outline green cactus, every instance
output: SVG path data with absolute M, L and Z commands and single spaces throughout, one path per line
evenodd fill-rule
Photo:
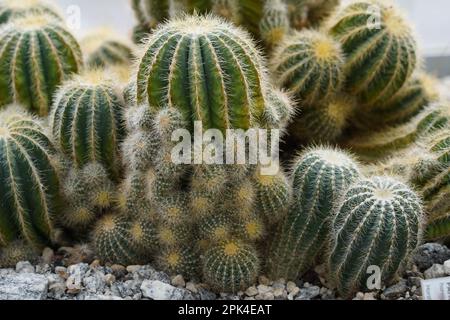
M 375 132 L 369 132 L 350 139 L 346 142 L 346 146 L 350 148 L 363 159 L 367 160 L 376 160 L 384 157 L 388 157 L 392 152 L 401 150 L 407 148 L 419 138 L 430 134 L 448 126 L 450 123 L 450 107 L 448 103 L 443 102 L 434 103 L 424 109 L 420 114 L 415 117 L 408 123 L 394 127 Z
M 382 282 L 388 285 L 408 263 L 411 255 L 421 241 L 422 227 L 422 209 L 420 199 L 408 186 L 389 177 L 375 177 L 370 179 L 362 180 L 351 187 L 346 193 L 337 210 L 333 225 L 333 235 L 331 243 L 331 250 L 328 263 L 329 273 L 331 282 L 336 285 L 340 294 L 347 297 L 366 286 L 368 266 L 377 266 L 381 269 Z
M 34 247 L 39 247 L 51 244 L 54 232 L 55 215 L 58 209 L 60 197 L 59 190 L 59 179 L 55 163 L 56 155 L 56 150 L 39 122 L 31 117 L 16 110 L 21 107 L 13 105 L 0 112 L 0 204 L 0 246 L 5 245 L 17 238 L 21 237 Z
M 125 265 L 148 262 L 149 256 L 155 249 L 156 241 L 156 231 L 152 223 L 144 218 L 140 218 L 132 220 L 119 214 L 107 214 L 98 221 L 92 234 L 92 243 L 98 257 L 104 262 L 117 263 Z
M 289 132 L 291 136 L 300 141 L 309 142 L 311 141 L 323 143 L 331 143 L 336 141 L 343 136 L 344 131 L 350 125 L 353 114 L 356 108 L 356 102 L 353 98 L 343 94 L 341 94 L 324 103 L 320 103 L 315 106 L 311 106 L 304 109 L 299 117 L 295 119 L 289 128 Z
M 305 151 L 295 163 L 293 168 L 294 186 L 294 199 L 286 217 L 281 224 L 271 245 L 268 267 L 271 274 L 274 278 L 282 278 L 294 280 L 306 272 L 320 256 L 329 239 L 331 228 L 331 222 L 333 218 L 333 207 L 346 190 L 360 175 L 358 165 L 349 155 L 340 151 L 327 148 L 316 148 Z
M 255 184 L 257 195 L 256 201 L 258 214 L 262 216 L 269 225 L 274 225 L 283 219 L 285 215 L 290 202 L 292 192 L 290 183 L 282 171 L 277 174 L 278 175 L 268 176 L 262 175 L 259 170 L 255 176 Z
M 382 126 L 391 126 L 406 123 L 416 116 L 427 106 L 439 100 L 439 95 L 437 85 L 437 80 L 427 74 L 421 73 L 417 73 L 394 95 L 385 103 L 367 108 L 361 108 L 359 113 L 356 117 L 356 125 L 361 128 L 367 129 L 368 128 L 378 129 Z
M 29 15 L 16 19 L 2 27 L 0 33 L 0 59 L 2 63 L 0 69 L 0 107 L 13 103 L 18 103 L 41 116 L 47 116 L 57 87 L 72 74 L 78 72 L 82 64 L 82 55 L 78 44 L 71 34 L 59 23 L 50 20 L 44 16 Z
M 185 121 L 190 125 L 194 121 L 202 121 L 204 129 L 213 128 L 223 130 L 230 128 L 248 129 L 260 120 L 264 112 L 267 81 L 263 66 L 262 58 L 256 50 L 249 36 L 244 32 L 220 20 L 210 17 L 186 16 L 180 19 L 176 19 L 160 27 L 147 42 L 137 70 L 137 104 L 148 103 L 153 110 L 159 110 L 163 108 L 177 108 L 182 114 Z
M 330 20 L 330 34 L 336 38 L 342 45 L 346 58 L 346 88 L 350 93 L 359 95 L 364 104 L 376 105 L 385 102 L 401 88 L 410 77 L 415 69 L 417 62 L 416 41 L 410 26 L 405 20 L 397 8 L 380 0 L 365 0 L 354 2 L 344 8 Z
M 19 240 L 10 243 L 7 247 L 0 249 L 0 268 L 15 268 L 17 263 L 23 261 L 27 261 L 32 263 L 36 263 L 39 257 L 38 251 L 23 241 Z
M 177 247 L 163 249 L 160 253 L 157 258 L 157 263 L 160 268 L 166 272 L 172 275 L 177 275 L 182 274 L 189 278 L 195 277 L 198 275 L 200 262 L 199 257 L 196 251 L 191 244 L 185 244 Z
M 256 251 L 253 247 L 240 242 L 231 240 L 223 242 L 211 247 L 205 254 L 203 264 L 203 271 L 206 282 L 215 289 L 221 292 L 229 292 L 236 293 L 241 290 L 244 290 L 255 283 L 257 277 L 260 270 L 260 262 Z
M 307 31 L 297 32 L 282 42 L 275 52 L 271 62 L 274 78 L 279 85 L 291 91 L 305 104 L 312 104 L 327 100 L 340 90 L 342 86 L 344 78 L 343 70 L 344 64 L 344 57 L 340 45 L 329 36 L 318 31 L 306 30 Z
M 59 90 L 56 96 L 50 120 L 53 135 L 55 140 L 63 152 L 72 159 L 76 167 L 81 168 L 89 162 L 97 162 L 103 165 L 114 180 L 118 178 L 120 165 L 118 156 L 119 144 L 124 134 L 123 113 L 123 107 L 120 100 L 116 95 L 112 87 L 101 71 L 91 71 L 64 84 Z
M 99 29 L 90 33 L 81 40 L 80 44 L 85 56 L 85 63 L 89 68 L 104 67 L 123 64 L 128 65 L 132 62 L 133 56 L 133 50 L 131 45 L 108 29 Z
M 159 23 L 165 20 L 170 18 L 170 1 L 166 0 L 132 0 L 131 2 L 133 11 L 140 25 L 147 27 L 149 31 L 156 27 Z
M 48 18 L 52 18 L 61 23 L 63 20 L 59 9 L 54 6 L 50 2 L 43 0 L 23 0 L 19 1 L 15 0 L 3 0 L 0 4 L 0 25 L 7 23 L 14 19 L 22 17 L 30 14 L 37 15 L 42 15 Z
M 340 2 L 339 0 L 286 0 L 287 5 L 291 23 L 292 27 L 298 30 L 305 28 L 319 26 L 334 10 L 338 6 Z
M 262 19 L 260 22 L 260 33 L 261 37 L 267 46 L 271 48 L 279 44 L 285 37 L 289 33 L 290 29 L 290 25 L 287 6 L 282 0 L 267 0 L 264 6 Z

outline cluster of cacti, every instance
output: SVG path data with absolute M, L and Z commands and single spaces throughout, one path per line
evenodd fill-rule
M 269 49 L 275 45 L 293 30 L 299 30 L 306 27 L 319 25 L 339 4 L 340 0 L 224 0 L 132 0 L 132 7 L 139 24 L 134 28 L 134 39 L 137 44 L 147 38 L 149 33 L 155 30 L 159 24 L 179 16 L 183 13 L 191 14 L 195 12 L 199 14 L 211 14 L 225 19 L 237 25 L 244 27 L 251 33 L 263 41 Z
M 42 116 L 47 116 L 53 97 L 58 86 L 72 74 L 78 72 L 82 65 L 82 55 L 78 43 L 66 29 L 60 21 L 53 20 L 44 15 L 34 14 L 29 14 L 15 18 L 0 28 L 0 107 L 13 103 L 18 103 L 23 105 L 28 109 Z
M 434 81 L 421 70 L 413 30 L 394 6 L 382 0 L 357 0 L 337 10 L 338 0 L 131 0 L 138 22 L 133 34 L 140 50 L 111 33 L 94 32 L 79 43 L 66 29 L 57 9 L 40 0 L 0 1 L 0 106 L 6 106 L 0 115 L 0 266 L 12 267 L 20 260 L 34 260 L 42 246 L 57 246 L 62 234 L 65 241 L 86 244 L 103 263 L 128 265 L 153 263 L 167 273 L 205 282 L 216 291 L 236 293 L 253 285 L 261 274 L 295 281 L 318 264 L 326 264 L 327 278 L 344 298 L 365 288 L 369 266 L 379 266 L 386 286 L 400 273 L 424 234 L 430 240 L 450 238 L 449 104 L 440 101 Z M 266 176 L 263 163 L 251 163 L 246 150 L 246 164 L 209 164 L 207 157 L 225 159 L 240 152 L 239 139 L 229 134 L 228 129 L 255 129 L 273 138 L 287 133 L 304 149 L 294 163 L 290 180 L 282 170 Z M 235 151 L 212 149 L 220 140 L 197 142 L 198 136 L 212 132 L 224 134 L 224 145 L 231 143 Z M 271 63 L 267 63 L 250 34 L 261 40 L 271 54 Z M 334 147 L 310 147 L 309 143 L 336 143 L 353 151 L 356 156 Z M 413 189 L 419 192 L 429 216 L 426 230 L 423 224 L 422 201 Z M 291 158 L 291 141 L 287 140 L 285 158 Z M 27 109 L 42 117 L 38 120 L 19 109 Z M 251 148 L 256 143 L 248 136 L 243 145 Z M 277 160 L 271 143 L 268 157 Z M 184 139 L 188 146 L 181 147 L 176 138 Z M 376 7 L 380 19 L 371 19 Z M 362 167 L 358 159 L 370 162 Z
M 345 298 L 366 286 L 368 266 L 377 266 L 381 269 L 383 283 L 389 283 L 408 262 L 414 249 L 420 243 L 423 225 L 423 218 L 420 198 L 406 185 L 388 176 L 364 178 L 357 163 L 345 153 L 327 148 L 316 148 L 304 152 L 296 163 L 293 170 L 294 200 L 287 216 L 277 231 L 269 250 L 268 269 L 273 278 L 281 278 L 294 280 L 301 276 L 319 261 L 328 261 L 328 278 Z

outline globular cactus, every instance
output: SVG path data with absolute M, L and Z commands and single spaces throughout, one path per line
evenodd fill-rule
M 186 243 L 177 247 L 168 248 L 161 250 L 156 260 L 159 267 L 163 270 L 170 274 L 175 275 L 181 274 L 187 276 L 185 277 L 192 278 L 198 276 L 199 270 L 200 262 L 198 254 L 193 246 Z
M 147 27 L 149 31 L 157 26 L 161 22 L 165 20 L 170 18 L 170 1 L 166 0 L 132 0 L 131 2 L 133 11 L 140 25 Z
M 22 17 L 31 14 L 44 16 L 50 19 L 53 19 L 62 23 L 63 19 L 59 9 L 54 6 L 50 2 L 43 0 L 24 0 L 20 1 L 12 0 L 3 0 L 0 4 L 0 25 L 7 23 L 14 19 Z
M 339 4 L 341 0 L 286 0 L 288 8 L 291 25 L 294 28 L 299 30 L 304 28 L 311 27 L 315 27 L 320 25 L 334 10 Z
M 54 232 L 55 216 L 58 210 L 60 197 L 59 190 L 59 178 L 55 162 L 57 152 L 49 138 L 45 135 L 45 131 L 38 121 L 29 116 L 15 111 L 21 107 L 13 105 L 0 113 L 0 231 L 0 246 L 5 245 L 17 238 L 22 238 L 31 245 L 38 248 L 52 243 Z
M 431 134 L 444 128 L 449 126 L 450 122 L 450 105 L 445 102 L 441 102 L 431 104 L 409 122 L 405 124 L 390 128 L 386 128 L 380 131 L 366 133 L 350 139 L 345 144 L 363 159 L 369 161 L 382 159 L 393 153 L 407 148 L 418 139 Z
M 242 3 L 244 1 L 234 0 L 212 0 L 211 12 L 215 15 L 222 17 L 231 22 L 237 25 L 241 24 L 242 22 L 240 2 Z
M 107 214 L 97 222 L 91 236 L 92 238 L 93 247 L 97 255 L 103 262 L 118 263 L 124 265 L 149 262 L 149 255 L 155 250 L 156 242 L 156 231 L 152 223 L 144 218 L 132 220 L 119 214 Z
M 0 268 L 15 268 L 18 262 L 27 261 L 32 263 L 36 263 L 39 257 L 38 251 L 34 248 L 23 241 L 18 240 L 11 243 L 5 247 L 0 250 Z
M 81 47 L 85 56 L 85 63 L 89 68 L 104 67 L 115 65 L 122 65 L 120 64 L 128 65 L 132 62 L 133 56 L 133 52 L 132 45 L 115 34 L 111 30 L 105 29 L 100 29 L 92 32 L 83 38 L 80 42 Z
M 101 71 L 93 70 L 66 83 L 58 90 L 53 107 L 50 123 L 54 138 L 61 149 L 74 163 L 76 167 L 81 168 L 89 162 L 97 162 L 103 165 L 113 179 L 118 179 L 120 164 L 118 153 L 120 142 L 124 135 L 123 106 L 120 100 L 116 95 L 112 86 Z
M 13 103 L 19 103 L 41 116 L 47 116 L 57 87 L 72 74 L 78 72 L 82 65 L 82 55 L 78 43 L 68 31 L 59 23 L 40 15 L 27 15 L 20 18 L 15 19 L 1 28 L 0 35 L 0 59 L 2 63 L 0 67 L 0 107 Z
M 261 37 L 267 46 L 272 48 L 280 43 L 288 34 L 290 30 L 290 25 L 288 13 L 288 9 L 286 3 L 281 0 L 277 0 L 273 1 L 270 0 L 266 1 L 264 6 L 262 19 L 260 22 L 260 33 Z
M 343 152 L 327 148 L 316 148 L 305 151 L 295 163 L 293 168 L 294 190 L 294 199 L 286 217 L 282 222 L 271 244 L 268 265 L 269 271 L 274 278 L 283 278 L 293 280 L 302 275 L 312 266 L 316 259 L 321 257 L 321 252 L 327 244 L 330 236 L 332 219 L 334 214 L 333 207 L 349 186 L 357 180 L 360 176 L 358 165 L 352 157 Z
M 159 110 L 163 108 L 175 108 L 181 111 L 184 120 L 193 128 L 193 121 L 202 121 L 204 129 L 213 128 L 223 130 L 230 128 L 248 129 L 258 123 L 264 113 L 266 101 L 266 90 L 267 82 L 262 60 L 249 36 L 244 32 L 221 20 L 211 17 L 186 16 L 167 23 L 154 32 L 146 44 L 137 69 L 137 104 L 148 103 L 153 110 Z
M 342 296 L 348 297 L 354 293 L 365 288 L 368 276 L 367 272 L 370 266 L 376 266 L 380 268 L 382 282 L 387 285 L 399 274 L 409 261 L 412 253 L 421 242 L 423 213 L 420 199 L 408 186 L 389 177 L 374 177 L 374 178 L 362 180 L 351 187 L 340 202 L 333 224 L 333 234 L 328 265 L 330 280 L 335 285 Z
M 356 107 L 356 100 L 344 94 L 340 94 L 327 101 L 313 106 L 306 107 L 301 113 L 292 123 L 289 128 L 290 135 L 299 141 L 308 142 L 332 143 L 342 137 L 345 130 L 351 123 L 352 117 Z
M 362 108 L 356 118 L 356 126 L 363 128 L 369 128 L 378 129 L 383 126 L 391 126 L 406 123 L 416 116 L 427 106 L 439 100 L 439 96 L 437 82 L 434 78 L 424 73 L 416 73 L 402 88 L 385 103 L 367 108 Z
M 362 102 L 366 104 L 374 105 L 385 102 L 402 87 L 412 74 L 417 64 L 417 45 L 412 29 L 395 6 L 379 0 L 364 0 L 351 3 L 330 19 L 330 34 L 341 43 L 346 57 L 345 71 L 346 75 L 346 88 L 350 93 L 359 95 Z
M 211 247 L 205 254 L 203 262 L 203 270 L 205 281 L 216 290 L 223 292 L 229 292 L 236 293 L 241 290 L 244 290 L 255 283 L 260 270 L 260 261 L 256 250 L 251 246 L 238 241 L 230 240 L 218 244 Z
M 254 179 L 257 196 L 256 201 L 258 215 L 262 216 L 267 224 L 272 225 L 276 224 L 284 218 L 291 199 L 292 192 L 290 183 L 284 173 L 280 172 L 276 175 L 262 175 L 258 169 Z
M 306 30 L 308 31 L 297 32 L 282 42 L 276 50 L 272 59 L 272 67 L 274 78 L 279 85 L 291 91 L 305 104 L 319 103 L 328 99 L 341 89 L 344 78 L 343 70 L 344 64 L 344 57 L 340 44 L 329 36 L 318 31 Z

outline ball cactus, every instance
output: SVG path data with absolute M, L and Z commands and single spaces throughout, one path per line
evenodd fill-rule
M 385 102 L 402 87 L 412 74 L 417 63 L 416 41 L 411 28 L 396 7 L 383 1 L 375 0 L 365 0 L 351 3 L 331 18 L 330 34 L 341 43 L 346 57 L 346 88 L 353 94 L 358 94 L 363 103 L 374 105 Z
M 358 165 L 350 156 L 340 151 L 327 148 L 318 148 L 305 151 L 296 162 L 293 169 L 294 185 L 294 199 L 287 216 L 283 221 L 271 245 L 269 263 L 269 269 L 274 278 L 282 278 L 294 280 L 308 270 L 320 255 L 320 251 L 326 246 L 331 230 L 331 222 L 333 218 L 333 207 L 347 189 L 360 175 Z
M 263 116 L 265 106 L 266 76 L 261 58 L 248 35 L 244 32 L 216 18 L 193 16 L 187 16 L 180 19 L 176 19 L 160 27 L 148 40 L 137 70 L 137 100 L 139 104 L 148 103 L 153 110 L 164 108 L 176 108 L 181 111 L 185 121 L 190 124 L 194 121 L 202 121 L 204 129 L 213 128 L 223 130 L 230 128 L 248 129 Z
M 236 293 L 254 284 L 259 272 L 260 264 L 258 256 L 255 249 L 248 245 L 235 241 L 230 240 L 216 245 L 210 248 L 205 254 L 203 265 L 203 270 L 205 279 L 213 288 L 222 292 L 231 292 Z
M 11 20 L 32 14 L 37 15 L 42 15 L 56 20 L 57 21 L 62 22 L 63 20 L 59 11 L 59 9 L 52 5 L 49 1 L 41 0 L 24 0 L 20 1 L 12 0 L 3 0 L 0 4 L 0 25 L 10 22 Z
M 5 245 L 15 239 L 20 237 L 27 241 L 31 246 L 39 247 L 51 244 L 54 233 L 54 225 L 60 197 L 59 190 L 59 179 L 55 163 L 56 150 L 39 122 L 28 116 L 14 111 L 20 106 L 11 106 L 0 113 L 0 177 L 1 181 L 0 229 L 0 245 Z
M 279 85 L 293 92 L 303 103 L 308 104 L 316 103 L 326 100 L 341 89 L 344 78 L 343 72 L 344 62 L 344 58 L 342 50 L 339 43 L 329 36 L 318 31 L 309 31 L 297 32 L 285 40 L 281 44 L 277 49 L 272 60 L 272 67 L 274 76 Z
M 39 255 L 38 251 L 23 241 L 18 240 L 11 243 L 6 247 L 1 249 L 0 256 L 0 268 L 15 268 L 17 263 L 20 262 L 27 261 L 32 263 L 37 262 Z
M 77 167 L 82 167 L 89 162 L 97 162 L 103 164 L 113 179 L 118 178 L 119 164 L 118 150 L 120 142 L 124 134 L 123 113 L 123 107 L 113 88 L 105 78 L 101 71 L 91 71 L 64 84 L 59 90 L 56 96 L 50 121 L 53 135 L 62 151 L 71 158 Z
M 132 46 L 108 29 L 100 29 L 92 32 L 83 38 L 80 43 L 82 49 L 86 60 L 85 64 L 90 68 L 105 67 L 112 65 L 129 64 L 132 62 L 133 56 Z
M 30 110 L 42 116 L 47 116 L 52 102 L 53 96 L 58 86 L 71 75 L 78 72 L 82 65 L 82 56 L 79 45 L 73 37 L 61 24 L 39 15 L 28 15 L 15 19 L 1 28 L 0 35 L 0 59 L 2 63 L 0 67 L 0 107 L 13 103 L 20 103 Z
M 389 284 L 406 265 L 413 251 L 420 242 L 422 231 L 422 209 L 420 199 L 408 186 L 389 177 L 374 177 L 374 178 L 362 180 L 351 187 L 346 193 L 336 212 L 336 216 L 333 222 L 333 234 L 330 254 L 328 264 L 330 279 L 342 295 L 347 297 L 365 287 L 367 278 L 368 266 L 376 266 L 380 267 L 382 280 L 385 284 Z
M 290 25 L 287 6 L 282 0 L 269 1 L 270 0 L 265 2 L 262 18 L 260 22 L 260 35 L 268 47 L 273 47 L 279 44 L 290 31 Z

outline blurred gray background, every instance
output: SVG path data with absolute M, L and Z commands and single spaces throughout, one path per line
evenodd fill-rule
M 404 8 L 409 19 L 414 25 L 420 40 L 422 54 L 427 58 L 427 66 L 430 71 L 437 75 L 450 75 L 450 20 L 447 13 L 450 12 L 450 0 L 396 0 L 397 3 Z M 67 16 L 72 12 L 73 6 L 78 7 L 81 15 L 81 25 L 79 30 L 73 30 L 77 35 L 82 36 L 89 29 L 102 26 L 109 26 L 125 36 L 129 36 L 134 23 L 134 17 L 129 4 L 129 0 L 52 0 L 60 5 Z

